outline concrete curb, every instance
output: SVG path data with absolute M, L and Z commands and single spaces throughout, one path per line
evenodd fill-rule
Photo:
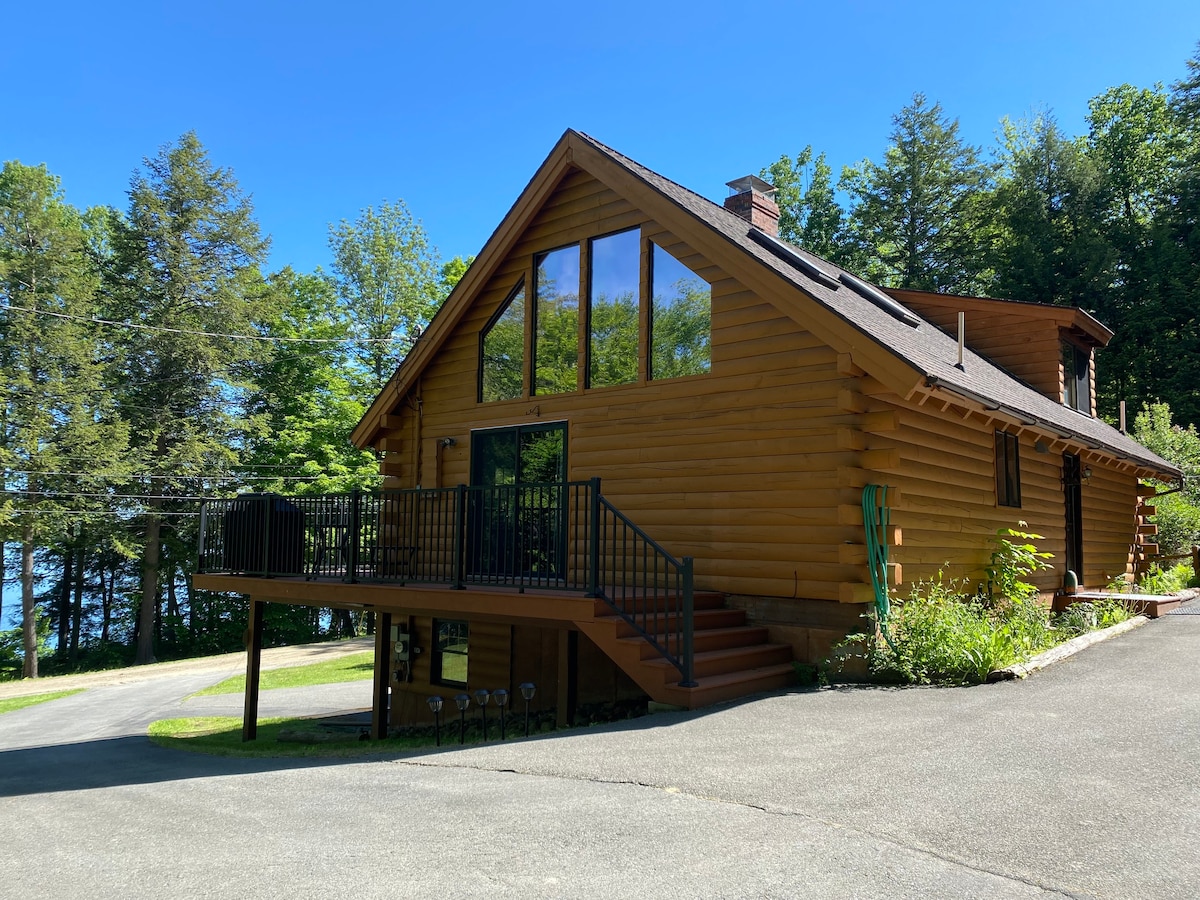
M 1139 615 L 1108 628 L 1083 634 L 1043 652 L 1024 662 L 991 672 L 986 679 L 987 683 L 1026 678 L 1031 674 L 1069 657 L 1089 647 L 1145 625 L 1150 621 L 1148 617 Z

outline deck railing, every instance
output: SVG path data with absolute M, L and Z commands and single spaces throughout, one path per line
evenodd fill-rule
M 383 491 L 288 497 L 258 493 L 205 501 L 201 507 L 199 572 L 399 584 L 436 584 L 459 588 L 484 585 L 581 591 L 607 603 L 680 671 L 684 684 L 692 681 L 693 560 L 676 560 L 601 495 L 599 478 L 590 481 Z

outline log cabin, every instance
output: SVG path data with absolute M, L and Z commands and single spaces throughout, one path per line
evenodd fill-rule
M 1068 583 L 1097 588 L 1134 574 L 1154 545 L 1150 480 L 1177 481 L 1180 471 L 1095 415 L 1095 355 L 1113 334 L 1081 309 L 879 288 L 779 237 L 771 186 L 751 175 L 730 183 L 731 195 L 719 206 L 577 131 L 563 135 L 353 433 L 356 445 L 376 450 L 385 482 L 382 492 L 314 498 L 245 497 L 206 506 L 197 587 L 246 593 L 251 602 L 251 671 L 264 601 L 366 609 L 377 613 L 374 731 L 431 720 L 427 699 L 536 684 L 535 705 L 569 722 L 577 705 L 639 696 L 691 708 L 784 686 L 797 662 L 819 663 L 887 592 L 936 576 L 980 580 L 997 530 L 1025 523 L 1055 558 L 1036 583 L 1048 598 Z M 248 678 L 247 730 L 254 726 Z

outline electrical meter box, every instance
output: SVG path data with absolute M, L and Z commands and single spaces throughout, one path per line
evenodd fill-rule
M 411 635 L 401 630 L 400 626 L 393 626 L 391 630 L 391 640 L 394 646 L 393 653 L 395 661 L 408 661 L 411 659 L 412 647 Z

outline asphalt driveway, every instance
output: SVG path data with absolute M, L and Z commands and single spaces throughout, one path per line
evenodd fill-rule
M 1200 783 L 1196 763 L 1200 746 L 1200 616 L 1169 616 L 1020 682 L 965 689 L 845 689 L 778 694 L 701 713 L 673 713 L 559 736 L 371 761 L 236 761 L 163 751 L 144 739 L 144 722 L 171 710 L 207 676 L 173 675 L 104 695 L 99 690 L 0 716 L 0 897 L 457 897 L 1025 897 L 1192 898 L 1200 895 Z M 275 698 L 264 692 L 264 716 L 273 701 L 293 711 L 365 705 L 361 683 Z M 93 713 L 119 724 L 98 728 Z

